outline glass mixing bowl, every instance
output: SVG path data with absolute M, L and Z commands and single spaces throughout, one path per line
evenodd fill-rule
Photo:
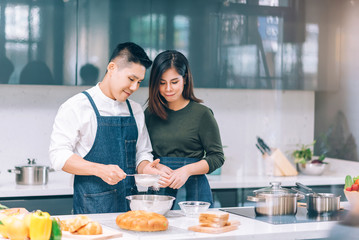
M 210 205 L 210 203 L 209 202 L 197 201 L 183 201 L 178 203 L 183 213 L 188 217 L 195 217 L 199 216 L 199 214 L 207 211 Z

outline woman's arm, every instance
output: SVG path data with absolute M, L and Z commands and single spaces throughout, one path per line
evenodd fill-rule
M 212 110 L 208 109 L 201 119 L 199 127 L 199 136 L 201 140 L 205 154 L 205 160 L 207 161 L 209 168 L 207 174 L 212 172 L 223 165 L 225 160 L 224 157 L 223 148 L 222 144 L 218 125 L 215 119 Z
M 195 175 L 199 175 L 207 173 L 209 168 L 208 164 L 206 160 L 200 160 L 198 162 L 186 165 L 173 171 L 173 172 L 169 181 L 172 183 L 168 186 L 174 189 L 178 189 L 184 185 L 190 176 Z

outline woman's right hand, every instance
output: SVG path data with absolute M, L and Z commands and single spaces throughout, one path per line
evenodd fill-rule
M 156 165 L 156 169 L 158 169 L 161 173 L 161 177 L 159 183 L 160 183 L 160 187 L 163 188 L 167 187 L 171 184 L 171 180 L 170 179 L 173 172 L 173 170 L 167 166 L 159 163 Z

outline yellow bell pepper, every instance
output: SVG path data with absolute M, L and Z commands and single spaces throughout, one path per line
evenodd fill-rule
M 7 228 L 8 222 L 10 219 L 7 217 L 6 217 L 1 220 L 0 221 L 0 235 L 5 238 L 8 238 Z
M 40 210 L 35 211 L 37 212 L 32 213 L 30 221 L 30 227 L 29 231 L 30 239 L 33 240 L 49 240 L 50 238 L 52 226 L 52 221 L 49 213 L 40 211 Z

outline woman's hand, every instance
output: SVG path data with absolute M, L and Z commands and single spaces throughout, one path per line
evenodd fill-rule
M 171 183 L 169 186 L 170 188 L 177 189 L 181 188 L 186 182 L 191 175 L 190 175 L 188 170 L 187 167 L 189 165 L 185 166 L 184 166 L 175 170 L 173 170 L 171 177 L 169 180 Z
M 156 168 L 165 174 L 170 175 L 172 174 L 173 170 L 167 166 L 160 163 L 159 162 L 156 166 Z M 158 160 L 160 159 L 155 159 Z
M 159 163 L 156 168 L 161 171 L 161 177 L 159 183 L 160 183 L 160 187 L 163 188 L 167 187 L 172 183 L 171 180 L 171 176 L 173 172 L 173 170 L 165 165 Z
M 164 165 L 159 163 L 161 159 L 157 159 L 150 163 L 149 163 L 144 167 L 142 172 L 145 174 L 154 174 L 159 175 L 161 176 L 159 180 L 159 187 L 163 188 L 168 187 L 168 186 L 171 182 L 170 181 L 170 176 L 173 170 L 170 168 Z
M 173 172 L 173 170 L 167 166 L 160 163 L 159 162 L 156 166 L 156 167 L 160 172 L 161 170 L 161 178 L 159 179 L 159 183 L 161 188 L 165 188 L 169 186 L 171 184 L 171 180 L 170 179 Z
M 171 182 L 170 178 L 173 172 L 173 170 L 165 165 L 159 163 L 159 164 L 156 165 L 156 168 L 162 172 L 161 175 L 160 181 L 159 181 L 161 189 L 162 188 L 168 187 L 171 183 Z

